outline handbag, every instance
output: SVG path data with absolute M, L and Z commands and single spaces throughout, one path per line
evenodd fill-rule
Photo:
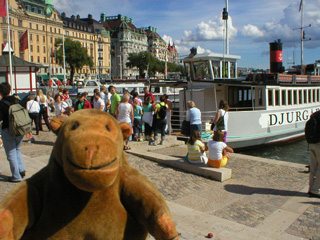
M 184 120 L 183 120 L 181 128 L 181 133 L 186 136 L 190 136 L 190 121 Z

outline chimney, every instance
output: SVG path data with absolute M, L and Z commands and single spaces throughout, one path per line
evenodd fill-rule
M 90 14 L 88 14 L 88 18 L 91 19 L 92 19 L 92 15 Z
M 66 18 L 66 13 L 64 12 L 61 14 L 62 18 Z
M 75 16 L 73 14 L 71 17 L 72 20 L 75 20 Z
M 80 20 L 80 15 L 78 14 L 77 16 L 77 20 Z

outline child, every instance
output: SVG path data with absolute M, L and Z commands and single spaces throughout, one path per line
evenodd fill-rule
M 219 168 L 224 167 L 227 163 L 229 158 L 229 154 L 227 152 L 233 153 L 234 152 L 232 148 L 228 147 L 223 141 L 224 136 L 224 132 L 218 130 L 214 132 L 213 140 L 208 141 L 209 156 L 208 165 L 215 168 Z
M 192 132 L 187 145 L 188 147 L 188 153 L 187 158 L 188 162 L 195 164 L 203 163 L 207 164 L 208 159 L 205 153 L 206 149 L 207 151 L 207 147 L 201 140 L 201 135 L 200 131 L 196 130 Z
M 142 108 L 139 104 L 138 100 L 134 99 L 134 107 L 133 105 L 134 111 L 134 127 L 133 125 L 134 132 L 134 139 L 137 141 L 143 141 L 142 136 L 142 119 L 141 121 L 142 115 Z

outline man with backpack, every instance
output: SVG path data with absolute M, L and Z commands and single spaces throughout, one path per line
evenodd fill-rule
M 317 111 L 311 115 L 309 120 L 307 122 L 305 128 L 305 135 L 306 139 L 309 144 L 310 148 L 310 165 L 309 186 L 308 196 L 313 197 L 320 198 L 320 111 Z
M 161 134 L 161 140 L 158 145 L 162 145 L 164 140 L 165 140 L 165 132 L 167 123 L 167 119 L 166 118 L 168 106 L 165 102 L 166 99 L 165 96 L 161 96 L 160 99 L 160 103 L 158 103 L 155 105 L 154 124 L 153 123 L 154 129 L 154 141 L 150 142 L 150 145 L 156 145 L 156 141 L 158 138 L 158 133 L 160 130 Z
M 25 175 L 26 170 L 24 166 L 20 149 L 25 132 L 31 131 L 31 122 L 29 116 L 25 118 L 29 121 L 29 126 L 27 123 L 25 127 L 15 127 L 16 122 L 13 122 L 12 108 L 14 108 L 16 113 L 24 115 L 29 113 L 21 106 L 19 100 L 13 96 L 9 96 L 11 90 L 11 86 L 6 82 L 0 84 L 0 94 L 1 98 L 0 105 L 0 121 L 3 121 L 2 126 L 2 135 L 3 145 L 6 153 L 7 159 L 9 162 L 12 176 L 8 178 L 8 182 L 20 182 Z

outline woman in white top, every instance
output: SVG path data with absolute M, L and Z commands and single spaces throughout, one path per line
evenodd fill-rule
M 35 124 L 36 128 L 36 135 L 39 135 L 40 128 L 39 119 L 40 107 L 39 103 L 35 100 L 35 96 L 33 95 L 29 95 L 28 97 L 28 101 L 26 105 L 26 108 L 28 112 L 30 117 Z
M 57 94 L 55 97 L 55 104 L 56 116 L 58 116 L 64 114 L 69 115 L 67 114 L 70 109 L 69 108 L 68 104 L 64 101 L 62 101 L 61 96 L 62 95 Z
M 133 126 L 134 116 L 133 108 L 131 104 L 127 101 L 129 101 L 129 94 L 128 96 L 127 94 L 122 97 L 122 101 L 118 106 L 115 113 L 118 121 L 129 123 L 132 127 Z M 131 135 L 130 138 L 125 140 L 125 143 L 124 150 L 129 150 L 130 148 L 128 145 L 128 141 L 130 140 L 131 142 Z
M 223 100 L 221 100 L 219 104 L 219 108 L 216 115 L 215 120 L 214 118 L 213 123 L 215 123 L 215 126 L 213 130 L 215 131 L 219 130 L 223 132 L 224 136 L 223 137 L 223 142 L 226 143 L 226 140 L 228 128 L 228 119 L 229 115 L 228 114 L 229 106 L 227 102 Z
M 41 89 L 38 89 L 37 92 L 37 101 L 40 105 L 40 114 L 39 119 L 40 131 L 43 131 L 42 124 L 41 116 L 43 118 L 47 127 L 50 132 L 51 129 L 49 119 L 49 110 L 47 100 L 47 98 L 43 93 Z

